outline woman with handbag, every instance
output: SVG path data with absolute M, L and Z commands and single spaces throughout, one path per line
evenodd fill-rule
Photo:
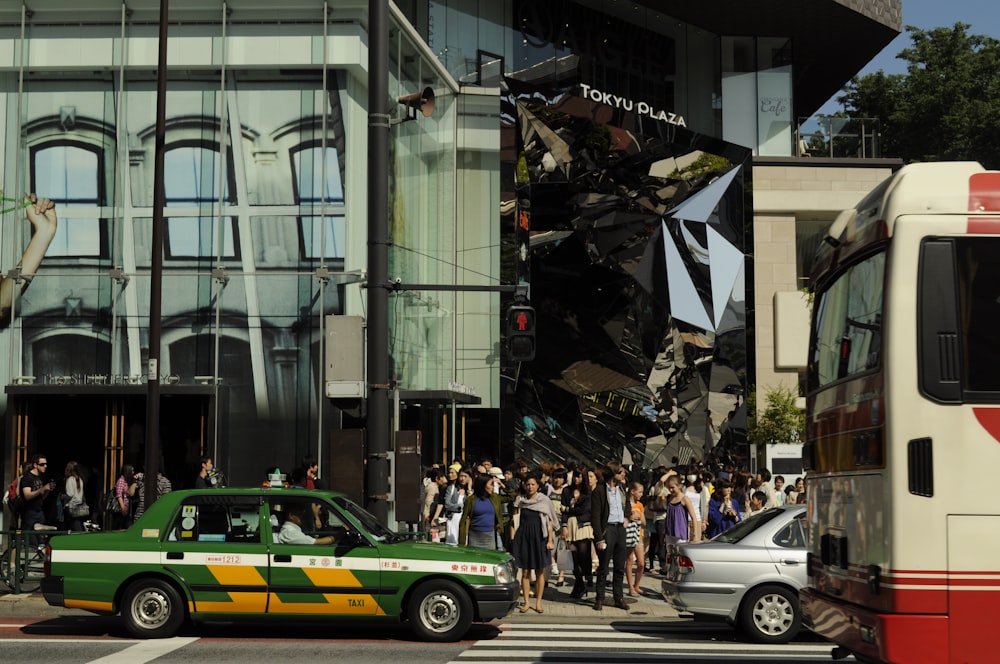
M 645 519 L 645 510 L 642 501 L 645 486 L 640 482 L 634 481 L 629 484 L 629 522 L 626 528 L 626 540 L 627 558 L 625 570 L 625 578 L 629 595 L 635 597 L 641 596 L 641 590 L 639 586 L 644 571 L 645 551 L 644 543 Z M 633 566 L 635 566 L 635 570 L 633 574 Z
M 579 599 L 585 596 L 588 588 L 593 586 L 592 546 L 593 540 L 593 532 L 590 521 L 591 507 L 591 491 L 596 482 L 596 476 L 593 470 L 583 470 L 574 474 L 574 484 L 563 501 L 567 518 L 567 533 L 566 538 L 570 545 L 573 555 L 573 571 L 575 582 L 569 597 Z
M 83 532 L 83 521 L 90 518 L 90 509 L 86 502 L 84 491 L 84 484 L 81 476 L 79 464 L 75 461 L 71 461 L 66 464 L 64 479 L 64 493 L 66 497 L 64 504 L 65 516 L 64 521 L 67 525 L 67 529 L 76 532 Z
M 521 572 L 521 584 L 523 603 L 519 610 L 522 614 L 529 610 L 532 574 L 535 579 L 535 607 L 530 607 L 540 614 L 544 612 L 542 602 L 545 585 L 545 573 L 551 562 L 554 545 L 554 532 L 558 522 L 558 517 L 549 498 L 540 492 L 540 481 L 538 475 L 532 473 L 522 482 L 523 493 L 515 499 L 514 505 L 519 515 L 519 524 L 512 541 L 512 552 Z

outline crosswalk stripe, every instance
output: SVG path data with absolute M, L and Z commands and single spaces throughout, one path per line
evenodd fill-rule
M 539 662 L 566 664 L 602 664 L 613 661 L 617 664 L 662 662 L 665 656 L 681 656 L 693 661 L 777 661 L 790 659 L 824 661 L 829 659 L 832 646 L 826 643 L 777 645 L 733 642 L 676 640 L 701 632 L 718 630 L 720 625 L 711 623 L 681 624 L 638 622 L 629 624 L 618 622 L 611 624 L 545 623 L 531 624 L 502 622 L 500 635 L 494 639 L 478 640 L 449 664 L 474 664 L 487 661 L 501 661 L 505 664 L 527 664 Z
M 829 649 L 822 653 L 796 653 L 774 652 L 751 655 L 743 653 L 693 652 L 678 650 L 667 653 L 661 652 L 604 651 L 592 652 L 554 652 L 550 650 L 502 650 L 503 664 L 536 664 L 540 662 L 550 663 L 557 662 L 569 664 L 576 663 L 602 663 L 614 662 L 618 664 L 627 663 L 664 662 L 665 655 L 685 656 L 685 661 L 698 661 L 715 662 L 726 660 L 737 662 L 746 662 L 748 657 L 754 657 L 754 661 L 766 661 L 793 660 L 801 662 L 804 658 L 813 659 L 818 662 L 827 662 L 830 658 Z M 459 664 L 482 661 L 495 661 L 501 651 L 478 652 L 466 651 L 448 664 Z
M 721 653 L 743 654 L 757 652 L 765 653 L 772 652 L 777 646 L 784 652 L 793 652 L 809 655 L 821 652 L 829 654 L 833 647 L 829 644 L 776 646 L 767 644 L 743 643 L 694 643 L 666 642 L 661 639 L 648 639 L 640 643 L 634 642 L 627 644 L 628 649 L 664 651 L 682 650 L 687 652 L 706 651 Z M 563 650 L 589 650 L 610 649 L 620 649 L 625 644 L 609 644 L 608 640 L 602 636 L 602 640 L 571 640 L 554 642 L 547 640 L 543 643 L 536 639 L 516 638 L 521 636 L 519 632 L 516 637 L 501 637 L 491 640 L 481 640 L 474 643 L 472 648 L 497 651 L 514 648 L 543 647 L 547 644 L 557 645 Z M 625 635 L 636 639 L 635 635 Z

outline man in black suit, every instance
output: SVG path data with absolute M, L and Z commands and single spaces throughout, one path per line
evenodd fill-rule
M 617 462 L 611 462 L 601 470 L 602 477 L 593 491 L 591 498 L 591 522 L 594 533 L 594 541 L 597 548 L 599 563 L 595 592 L 596 598 L 593 606 L 594 610 L 602 611 L 609 562 L 613 565 L 612 578 L 612 593 L 615 606 L 627 612 L 628 606 L 624 598 L 623 583 L 627 554 L 625 539 L 625 527 L 628 522 L 628 498 L 626 490 L 626 469 Z

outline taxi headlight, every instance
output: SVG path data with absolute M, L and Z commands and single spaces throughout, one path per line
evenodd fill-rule
M 515 581 L 515 575 L 513 563 L 510 561 L 494 567 L 495 577 L 496 584 L 507 584 Z

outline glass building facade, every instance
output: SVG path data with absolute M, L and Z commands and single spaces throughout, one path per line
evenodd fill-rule
M 224 4 L 203 10 L 200 21 L 170 25 L 165 127 L 161 373 L 163 466 L 178 487 L 192 484 L 199 455 L 210 454 L 235 482 L 254 483 L 268 466 L 289 466 L 325 447 L 330 431 L 358 425 L 358 410 L 324 399 L 324 319 L 331 314 L 363 314 L 366 259 L 367 67 L 363 6 L 317 4 L 277 30 L 273 22 L 230 19 Z M 96 473 L 112 475 L 122 463 L 143 460 L 155 158 L 157 26 L 147 19 L 109 4 L 108 18 L 69 31 L 57 15 L 22 13 L 20 22 L 0 28 L 0 149 L 5 203 L 0 237 L 5 319 L 0 334 L 0 365 L 8 423 L 4 466 L 11 470 L 37 450 L 58 462 L 74 458 Z M 456 253 L 456 87 L 398 15 L 392 29 L 390 87 L 393 98 L 429 87 L 437 92 L 434 116 L 393 126 L 391 231 L 394 239 L 391 272 L 410 282 L 451 283 Z M 395 369 L 410 390 L 453 382 L 455 296 L 444 292 L 433 297 L 397 298 L 393 311 Z M 30 222 L 19 192 L 34 192 L 55 202 L 58 223 L 50 237 L 43 218 Z

